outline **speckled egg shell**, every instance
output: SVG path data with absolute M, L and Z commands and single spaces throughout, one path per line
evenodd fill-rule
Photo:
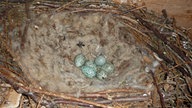
M 102 70 L 98 72 L 97 73 L 96 77 L 101 80 L 105 79 L 106 77 L 107 79 L 107 73 L 103 70 Z
M 96 72 L 92 67 L 86 66 L 82 66 L 81 69 L 82 72 L 86 77 L 91 78 L 95 77 L 96 76 Z
M 95 63 L 94 65 L 94 61 L 90 60 L 89 60 L 85 62 L 85 66 L 88 66 L 94 69 L 94 71 L 97 71 L 97 67 Z
M 106 58 L 102 55 L 98 56 L 95 58 L 95 64 L 99 66 L 101 66 L 105 64 L 106 62 Z
M 101 68 L 103 70 L 108 74 L 109 74 L 113 73 L 115 68 L 113 64 L 108 62 L 109 63 L 104 64 Z
M 86 60 L 86 57 L 81 53 L 82 54 L 78 54 L 75 58 L 74 60 L 75 64 L 76 67 L 80 67 L 84 65 Z

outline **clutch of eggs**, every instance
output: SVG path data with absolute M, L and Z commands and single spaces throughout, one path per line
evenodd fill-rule
M 105 56 L 101 55 L 97 56 L 94 61 L 90 60 L 87 60 L 84 54 L 81 53 L 77 55 L 76 56 L 74 60 L 74 63 L 76 67 L 80 68 L 81 72 L 88 78 L 92 78 L 96 77 L 101 80 L 107 78 L 108 74 L 109 74 L 113 73 L 115 69 L 114 65 L 106 60 Z

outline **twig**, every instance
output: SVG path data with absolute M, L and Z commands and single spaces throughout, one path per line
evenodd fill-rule
M 154 73 L 150 70 L 150 73 L 153 79 L 155 87 L 157 88 L 157 91 L 159 95 L 160 99 L 160 101 L 162 108 L 166 108 L 165 105 L 164 99 L 159 87 L 156 80 Z
M 0 0 L 0 2 L 6 2 L 19 3 L 26 3 L 26 0 Z
M 134 88 L 134 90 L 130 88 L 125 88 L 127 89 L 111 89 L 98 92 L 96 93 L 116 93 L 125 92 L 123 93 L 128 92 L 135 92 L 142 91 L 140 89 L 136 90 Z
M 37 96 L 35 95 L 36 93 L 45 95 L 50 96 L 61 98 L 68 101 L 72 101 L 80 103 L 84 103 L 81 105 L 91 105 L 100 107 L 105 108 L 110 108 L 109 106 L 103 105 L 98 103 L 85 100 L 66 95 L 52 92 L 45 91 L 38 89 L 34 89 L 29 87 L 25 87 L 18 84 L 17 81 L 15 81 L 13 77 L 12 78 L 9 74 L 5 74 L 5 73 L 2 69 L 0 76 L 1 80 L 2 79 L 6 82 L 10 84 L 17 92 L 27 95 L 32 98 L 35 102 L 40 102 L 37 100 L 39 100 Z M 132 89 L 130 88 L 126 89 L 117 89 L 107 90 L 99 92 L 98 92 L 91 94 L 92 93 L 85 95 L 87 94 L 82 95 L 83 98 L 83 96 L 86 97 L 86 96 L 90 97 L 94 96 L 99 97 L 103 97 L 107 98 L 108 96 L 105 94 L 112 93 L 127 93 L 132 91 Z M 142 100 L 143 98 L 144 97 L 138 98 L 140 97 L 133 97 L 135 98 L 131 97 L 133 98 L 123 98 L 115 99 L 115 101 L 125 101 Z M 40 103 L 44 105 L 48 104 L 48 101 L 47 101 L 43 103 L 42 102 Z M 102 103 L 108 103 L 113 101 L 102 101 L 104 102 L 99 102 Z M 140 90 L 135 90 L 138 91 L 142 91 Z M 53 105 L 51 104 L 50 104 L 48 105 Z M 144 101 L 146 98 L 145 96 L 145 98 Z M 8 71 L 7 73 L 9 73 Z M 113 98 L 115 98 L 114 96 Z
M 0 75 L 1 75 L 8 79 L 9 78 L 11 78 L 10 81 L 12 80 L 12 82 L 17 83 L 23 84 L 24 82 L 19 79 L 16 78 L 18 77 L 13 76 L 13 75 L 12 71 L 2 66 L 0 66 Z M 12 85 L 11 83 L 10 85 Z M 11 73 L 12 73 L 12 74 L 11 75 Z M 9 83 L 8 82 L 8 84 L 9 84 Z
M 57 8 L 61 6 L 57 4 L 48 3 L 44 2 L 40 3 L 37 3 L 32 5 L 39 6 L 44 6 L 52 8 Z
M 139 93 L 144 94 L 145 91 L 143 90 L 138 89 L 126 88 L 127 89 L 121 88 L 123 89 L 119 88 L 121 89 L 111 89 L 98 92 L 90 93 L 81 93 L 76 97 L 81 98 L 102 98 L 107 99 L 111 98 L 109 99 L 113 98 L 117 98 L 117 96 L 114 96 L 110 95 L 110 96 L 107 94 L 118 93 L 129 93 L 127 94 L 134 93 Z M 73 95 L 77 93 L 75 93 L 70 93 L 66 95 L 73 96 L 75 97 L 77 95 Z
M 28 27 L 30 23 L 30 17 L 31 19 L 29 11 L 30 3 L 31 2 L 26 2 L 25 5 L 25 11 L 27 18 L 26 24 L 24 30 L 23 34 L 21 38 L 21 45 L 20 45 L 23 50 L 24 46 L 24 45 L 26 41 L 26 36 L 28 29 Z
M 90 107 L 94 107 L 93 106 L 85 103 L 76 102 L 62 99 L 55 99 L 53 100 L 55 104 L 70 104 L 77 105 L 90 108 Z
M 15 82 L 22 83 L 20 84 L 29 85 L 25 82 L 29 81 L 27 79 L 22 77 L 22 74 L 20 74 L 11 69 L 9 69 L 5 67 L 0 65 L 0 70 L 2 70 L 6 72 L 8 72 L 3 74 L 7 74 L 5 75 L 10 77 L 15 76 L 13 78 Z M 13 74 L 14 74 L 14 75 L 13 76 Z
M 113 102 L 131 102 L 142 101 L 146 101 L 150 99 L 149 96 L 134 96 L 130 97 L 120 98 L 109 100 L 96 101 L 98 102 L 96 103 L 109 104 Z
M 171 50 L 179 59 L 185 62 L 185 61 L 189 62 L 190 60 L 183 51 L 182 51 L 176 46 L 168 42 L 168 40 L 167 40 L 165 35 L 161 34 L 158 30 L 149 23 L 142 19 L 141 16 L 140 17 L 137 13 L 133 12 L 133 13 L 140 23 L 148 29 L 152 31 L 155 35 L 157 38 L 158 38 L 167 45 L 167 48 Z M 183 72 L 185 76 L 186 75 L 191 77 L 190 71 L 192 73 L 191 71 L 192 63 L 188 63 L 190 64 L 186 64 L 186 68 L 187 67 L 189 72 Z
M 11 76 L 7 76 L 5 73 L 1 71 L 0 72 L 5 74 L 0 74 L 0 78 L 2 79 L 7 83 L 11 85 L 12 85 L 12 86 L 17 92 L 30 96 L 35 93 L 43 94 L 49 96 L 57 97 L 62 98 L 68 100 L 75 101 L 88 104 L 104 108 L 113 108 L 105 105 L 104 105 L 89 101 L 81 99 L 80 99 L 73 97 L 62 94 L 51 92 L 45 91 L 38 89 L 31 88 L 29 87 L 25 87 L 18 84 L 13 80 L 10 79 L 14 79 L 9 77 Z
M 39 108 L 40 104 L 42 101 L 44 97 L 44 95 L 42 95 L 38 103 L 36 108 Z
M 162 58 L 166 62 L 169 64 L 173 65 L 173 66 L 176 66 L 175 69 L 179 70 L 179 72 L 180 72 L 185 75 L 186 74 L 187 76 L 190 76 L 190 74 L 182 66 L 178 65 L 175 62 L 169 59 L 168 57 L 166 57 L 163 53 L 159 51 L 147 43 L 145 43 L 148 48 L 149 48 L 156 53 L 157 53 L 160 58 Z M 177 66 L 176 65 L 177 65 Z
M 20 87 L 16 90 L 19 91 L 23 91 L 31 93 L 29 92 L 32 91 L 35 93 L 43 94 L 49 96 L 57 97 L 62 98 L 68 100 L 75 101 L 88 104 L 91 105 L 98 106 L 96 107 L 109 108 L 113 108 L 105 105 L 104 105 L 89 101 L 73 97 L 58 93 L 45 91 L 39 89 L 29 88 L 31 87 L 18 86 Z
M 98 100 L 95 102 L 102 104 L 109 104 L 113 102 L 131 102 L 135 101 L 133 102 L 140 101 L 138 102 L 142 101 L 146 101 L 150 99 L 149 96 L 129 96 L 129 97 L 115 98 L 117 99 L 107 100 Z M 90 106 L 87 104 L 76 102 L 69 101 L 62 99 L 54 99 L 54 102 L 58 104 L 60 103 L 71 104 L 71 103 L 76 105 L 85 106 Z
M 24 101 L 23 103 L 24 98 L 25 97 L 21 96 L 19 107 L 20 108 L 22 108 Z
M 63 5 L 63 6 L 56 9 L 56 12 L 61 11 L 72 4 L 80 0 L 74 0 L 70 2 L 68 2 L 68 3 Z

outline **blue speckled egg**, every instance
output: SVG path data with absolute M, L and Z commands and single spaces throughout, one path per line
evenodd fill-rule
M 86 77 L 91 78 L 95 77 L 96 76 L 96 72 L 92 67 L 86 66 L 82 66 L 81 69 L 82 72 Z
M 75 58 L 74 60 L 75 64 L 76 67 L 80 67 L 84 65 L 86 60 L 86 57 L 81 53 L 82 54 L 78 54 Z
M 85 66 L 87 66 L 91 67 L 96 71 L 97 71 L 97 67 L 95 63 L 94 65 L 94 61 L 90 60 L 89 60 L 85 62 Z
M 103 70 L 108 74 L 109 74 L 113 73 L 115 68 L 113 64 L 108 62 L 109 63 L 104 64 L 101 68 Z
M 106 62 L 106 58 L 102 55 L 98 56 L 95 58 L 95 64 L 99 66 L 101 66 L 105 64 Z
M 101 80 L 107 78 L 107 74 L 104 70 L 100 70 L 99 73 L 98 71 L 96 77 Z

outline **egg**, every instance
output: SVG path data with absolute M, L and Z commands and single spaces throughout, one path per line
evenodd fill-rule
M 101 80 L 107 78 L 107 74 L 104 70 L 100 70 L 99 73 L 98 71 L 96 77 Z
M 106 58 L 102 55 L 98 56 L 95 58 L 95 64 L 99 66 L 101 66 L 105 64 L 106 62 Z
M 89 60 L 85 62 L 85 66 L 88 66 L 94 69 L 94 71 L 97 71 L 97 67 L 95 63 L 94 65 L 94 61 L 90 60 Z
M 84 65 L 86 60 L 86 57 L 81 53 L 77 55 L 74 60 L 75 64 L 76 67 L 80 67 Z
M 94 68 L 87 66 L 82 66 L 81 69 L 82 72 L 86 77 L 91 78 L 95 77 L 96 75 L 96 70 L 95 72 Z
M 113 64 L 109 62 L 105 64 L 100 68 L 106 72 L 106 74 L 110 74 L 113 73 L 115 68 Z

